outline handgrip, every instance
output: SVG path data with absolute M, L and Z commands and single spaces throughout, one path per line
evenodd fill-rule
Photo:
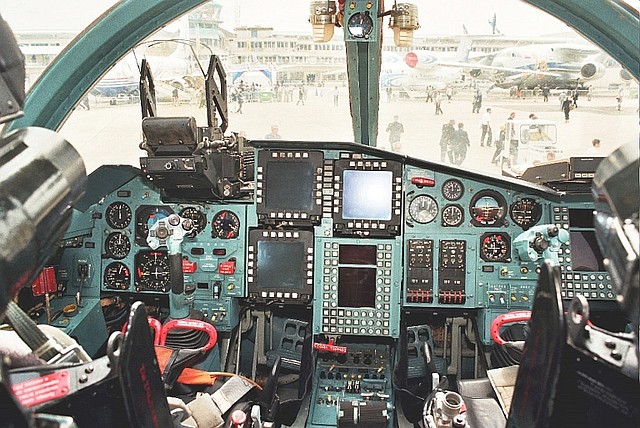
M 516 311 L 502 314 L 497 317 L 492 321 L 490 330 L 492 339 L 499 345 L 504 345 L 508 342 L 501 338 L 500 333 L 500 329 L 503 325 L 517 322 L 528 321 L 531 317 L 531 311 L 525 310 L 520 311 Z
M 184 291 L 184 280 L 182 262 L 182 256 L 181 252 L 176 254 L 168 254 L 169 263 L 171 292 L 175 294 L 182 294 Z

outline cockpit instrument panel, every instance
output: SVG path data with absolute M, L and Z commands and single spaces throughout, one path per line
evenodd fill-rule
M 427 313 L 439 309 L 477 313 L 482 341 L 489 342 L 489 325 L 497 315 L 513 309 L 530 309 L 540 261 L 522 256 L 516 245 L 540 244 L 535 232 L 546 225 L 566 229 L 571 241 L 561 246 L 557 254 L 562 273 L 564 298 L 569 299 L 579 292 L 592 300 L 614 300 L 610 281 L 597 250 L 591 217 L 592 205 L 585 197 L 557 194 L 548 189 L 513 180 L 487 177 L 345 143 L 328 144 L 322 149 L 308 143 L 256 141 L 255 200 L 232 202 L 166 202 L 151 182 L 132 172 L 130 179 L 82 212 L 77 212 L 68 236 L 86 236 L 80 245 L 67 247 L 63 260 L 75 284 L 79 263 L 99 263 L 101 275 L 92 276 L 84 289 L 89 293 L 121 293 L 131 296 L 167 296 L 171 287 L 167 248 L 150 249 L 145 236 L 156 221 L 177 212 L 197 226 L 180 243 L 185 290 L 189 290 L 191 306 L 204 312 L 222 330 L 234 328 L 241 305 L 292 305 L 312 311 L 314 335 L 398 337 L 402 309 Z M 92 236 L 102 237 L 94 243 Z

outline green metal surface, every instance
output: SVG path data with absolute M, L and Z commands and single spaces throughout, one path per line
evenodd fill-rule
M 192 9 L 207 1 L 205 0 L 124 0 L 110 9 L 78 36 L 76 40 L 67 47 L 45 71 L 34 85 L 26 98 L 23 117 L 9 124 L 5 131 L 30 126 L 37 126 L 55 130 L 59 129 L 69 115 L 70 111 L 99 78 L 105 74 L 113 65 L 138 43 L 163 26 Z
M 346 52 L 347 70 L 349 85 L 350 108 L 355 142 L 370 146 L 377 146 L 377 140 L 379 104 L 379 87 L 381 60 L 382 32 L 382 18 L 378 17 L 374 22 L 372 34 L 365 40 L 355 40 L 349 33 L 348 26 L 344 24 Z M 369 11 L 373 17 L 382 12 L 383 2 L 372 2 L 371 10 L 365 7 L 366 2 L 358 2 L 352 12 L 346 9 L 345 14 L 345 24 L 351 14 L 361 11 Z
M 363 145 L 376 146 L 378 126 L 379 82 L 380 58 L 380 42 L 346 42 L 347 66 L 349 81 L 350 103 L 354 134 L 354 141 Z

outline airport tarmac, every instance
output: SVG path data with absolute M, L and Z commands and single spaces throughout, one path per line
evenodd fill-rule
M 500 124 L 504 123 L 510 112 L 516 112 L 516 119 L 524 119 L 533 112 L 541 119 L 557 121 L 558 140 L 567 155 L 583 156 L 590 147 L 592 138 L 601 138 L 604 155 L 632 139 L 638 140 L 638 99 L 624 99 L 621 111 L 617 111 L 615 97 L 593 97 L 591 101 L 582 96 L 578 101 L 578 108 L 572 111 L 569 123 L 565 123 L 558 99 L 553 96 L 546 104 L 539 98 L 514 99 L 503 93 L 490 91 L 484 98 L 481 113 L 488 107 L 492 108 L 491 124 L 495 140 L 498 136 Z M 500 168 L 490 163 L 495 147 L 480 147 L 480 114 L 472 113 L 471 92 L 457 92 L 451 101 L 443 100 L 442 105 L 443 115 L 435 115 L 434 104 L 419 100 L 401 99 L 397 97 L 388 102 L 384 94 L 380 104 L 378 146 L 389 151 L 388 135 L 384 130 L 395 114 L 404 127 L 401 143 L 401 153 L 418 158 L 440 162 L 439 142 L 442 125 L 450 119 L 464 123 L 472 143 L 462 168 L 500 176 Z M 332 89 L 325 87 L 321 93 L 310 87 L 304 105 L 294 102 L 265 102 L 243 103 L 242 113 L 237 113 L 237 103 L 229 102 L 229 126 L 227 132 L 243 132 L 250 139 L 263 139 L 273 124 L 278 124 L 280 134 L 284 140 L 329 141 L 353 141 L 353 136 L 346 88 L 341 87 L 337 107 L 330 93 Z M 139 166 L 139 157 L 147 155 L 137 147 L 142 140 L 140 106 L 136 103 L 113 105 L 91 98 L 91 110 L 77 108 L 60 132 L 82 153 L 88 173 L 103 164 L 127 164 Z M 206 110 L 193 105 L 183 104 L 179 106 L 160 103 L 157 108 L 159 116 L 194 116 L 199 126 L 206 125 Z

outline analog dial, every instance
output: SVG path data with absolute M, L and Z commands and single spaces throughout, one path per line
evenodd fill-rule
M 374 26 L 372 18 L 369 12 L 359 12 L 354 14 L 348 19 L 347 26 L 349 33 L 355 38 L 368 38 L 372 32 Z
M 435 219 L 438 213 L 438 206 L 436 201 L 431 196 L 425 195 L 418 195 L 409 203 L 409 215 L 415 222 L 423 224 L 429 223 Z
M 126 203 L 119 201 L 114 202 L 107 207 L 105 216 L 107 224 L 112 228 L 117 229 L 121 229 L 125 228 L 130 224 L 132 217 L 132 212 L 130 207 Z
M 112 262 L 105 268 L 104 275 L 104 286 L 109 289 L 120 290 L 125 290 L 129 288 L 131 280 L 131 274 L 129 268 L 121 262 Z
M 535 225 L 540 220 L 542 213 L 542 207 L 534 198 L 523 198 L 516 201 L 510 206 L 510 215 L 513 222 L 525 230 L 526 230 Z
M 459 180 L 455 179 L 448 179 L 443 183 L 442 188 L 442 193 L 444 197 L 448 200 L 453 201 L 460 199 L 463 195 L 464 191 L 464 186 Z
M 135 242 L 139 245 L 144 246 L 148 246 L 146 241 L 149 229 L 159 220 L 167 217 L 171 214 L 173 214 L 173 210 L 169 207 L 165 206 L 140 206 L 136 211 L 136 233 Z
M 474 225 L 483 227 L 488 226 L 502 225 L 506 214 L 506 201 L 499 193 L 491 190 L 486 190 L 477 193 L 472 199 L 470 206 L 471 217 L 471 221 Z
M 442 211 L 442 222 L 443 226 L 456 227 L 463 223 L 464 217 L 464 212 L 461 206 L 456 204 L 451 204 L 445 206 Z
M 107 237 L 105 241 L 105 248 L 107 256 L 111 258 L 119 260 L 125 258 L 129 253 L 131 249 L 131 244 L 128 236 L 121 232 L 111 232 Z
M 240 221 L 237 215 L 231 211 L 224 210 L 217 213 L 212 220 L 212 237 L 215 237 L 223 239 L 231 239 L 235 238 L 239 235 L 240 227 Z
M 166 252 L 162 251 L 145 251 L 137 254 L 135 271 L 136 289 L 139 291 L 168 291 L 170 284 L 170 271 L 168 258 Z
M 490 262 L 507 262 L 511 260 L 510 254 L 511 252 L 509 235 L 502 233 L 488 233 L 481 236 L 480 249 L 480 255 L 482 260 Z
M 193 228 L 187 235 L 190 237 L 195 237 L 199 233 L 206 227 L 207 221 L 206 214 L 196 208 L 192 207 L 186 207 L 179 212 L 180 217 L 191 219 L 193 224 Z

